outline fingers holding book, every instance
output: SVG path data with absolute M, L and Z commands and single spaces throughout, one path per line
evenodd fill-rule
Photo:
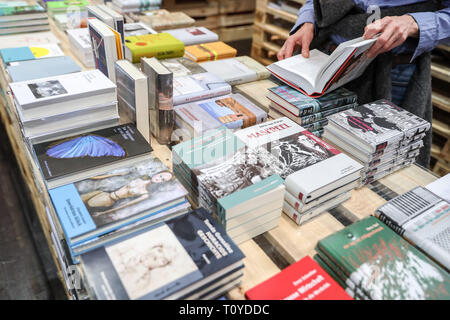
M 312 40 L 314 36 L 314 25 L 311 23 L 305 23 L 299 30 L 288 38 L 277 55 L 278 60 L 283 60 L 292 56 L 295 51 L 301 48 L 303 57 L 309 58 L 309 47 Z

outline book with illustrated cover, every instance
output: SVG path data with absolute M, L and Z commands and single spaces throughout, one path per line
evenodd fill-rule
M 187 192 L 170 171 L 162 163 L 158 158 L 149 156 L 133 165 L 121 167 L 92 176 L 80 181 L 50 189 L 49 193 L 57 215 L 70 247 L 84 243 L 91 240 L 95 241 L 100 236 L 154 215 L 183 203 Z
M 112 0 L 111 2 L 113 6 L 113 8 L 117 8 L 118 11 L 123 13 L 136 12 L 140 12 L 150 10 L 156 10 L 160 8 L 161 6 L 162 0 Z
M 278 159 L 276 166 L 282 169 L 276 172 L 285 180 L 287 190 L 301 201 L 307 203 L 338 187 L 351 182 L 360 177 L 360 172 L 363 167 L 359 163 L 312 134 L 288 118 L 283 117 L 278 119 L 262 123 L 258 125 L 237 131 L 235 134 L 250 147 L 263 147 Z
M 127 60 L 118 60 L 115 64 L 117 95 L 119 114 L 125 116 L 127 119 L 136 124 L 137 128 L 147 141 L 150 143 L 151 137 L 149 122 L 148 93 L 148 89 L 147 76 L 144 74 L 130 62 Z
M 161 31 L 168 33 L 172 35 L 183 42 L 185 46 L 206 43 L 211 42 L 215 42 L 219 40 L 217 34 L 204 27 L 197 26 L 199 27 L 194 27 L 175 29 Z
M 245 292 L 245 297 L 250 300 L 352 300 L 342 287 L 340 287 L 330 275 L 324 270 L 309 256 L 304 257 L 275 275 Z
M 0 49 L 0 54 L 5 65 L 10 65 L 11 63 L 30 60 L 46 58 L 64 56 L 64 54 L 58 44 L 42 44 L 40 45 L 35 45 L 23 47 L 12 48 L 8 48 Z
M 72 11 L 75 8 L 79 8 L 81 11 L 86 9 L 86 6 L 90 5 L 89 4 L 89 0 L 66 0 L 62 1 L 51 1 L 46 3 L 47 12 L 52 16 L 55 14 L 60 13 L 66 13 L 70 7 Z
M 368 217 L 349 226 L 319 241 L 317 247 L 318 252 L 328 257 L 349 278 L 366 293 L 369 298 L 376 300 L 448 300 L 450 296 L 450 275 L 408 242 L 375 217 Z
M 132 124 L 128 124 L 100 130 L 59 140 L 41 143 L 33 146 L 35 156 L 39 164 L 43 174 L 47 182 L 55 181 L 57 185 L 58 179 L 84 173 L 92 169 L 101 169 L 105 166 L 114 163 L 118 165 L 126 160 L 131 160 L 150 153 L 152 149 L 148 143 Z
M 318 98 L 311 98 L 288 86 L 283 85 L 269 89 L 268 98 L 274 102 L 280 105 L 297 117 L 307 116 L 312 114 L 325 111 L 347 105 L 357 103 L 357 95 L 354 93 L 344 88 L 340 88 L 330 93 Z
M 163 65 L 173 73 L 174 78 L 203 73 L 207 72 L 201 65 L 191 60 L 184 57 L 180 57 L 178 58 L 164 59 L 160 61 Z
M 450 216 L 450 204 L 427 189 L 422 187 L 417 187 L 407 192 L 392 199 L 377 209 L 375 215 L 383 222 L 399 234 L 409 240 L 449 270 L 450 270 L 450 252 L 449 248 L 450 238 L 448 235 Z
M 125 38 L 125 55 L 126 59 L 134 63 L 139 63 L 141 58 L 145 57 L 148 58 L 155 57 L 159 59 L 175 58 L 184 56 L 184 43 L 167 33 L 159 33 L 157 34 L 150 34 L 135 36 L 129 36 Z
M 45 10 L 41 5 L 37 4 L 18 3 L 14 3 L 14 1 L 9 2 L 11 3 L 0 6 L 0 22 L 6 22 L 12 20 L 23 20 L 40 19 L 48 17 Z
M 213 74 L 207 72 L 174 78 L 173 83 L 173 101 L 174 105 L 178 105 L 210 98 L 230 94 L 231 92 L 231 86 L 226 82 Z
M 379 150 L 396 148 L 403 139 L 410 139 L 416 135 L 423 133 L 430 129 L 430 123 L 422 119 L 386 100 L 379 100 L 374 102 L 359 106 L 349 110 L 333 115 L 329 117 L 329 123 L 326 129 L 343 137 L 348 141 L 366 151 L 370 153 L 374 153 Z
M 213 61 L 209 61 L 201 63 L 201 65 L 206 71 L 211 73 L 224 80 L 231 85 L 235 85 L 254 81 L 258 80 L 258 76 L 257 72 L 253 70 L 246 65 L 242 63 L 236 58 L 230 58 L 228 59 L 221 59 Z
M 204 209 L 201 208 L 193 212 L 153 226 L 101 248 L 96 249 L 81 256 L 82 266 L 95 297 L 100 300 L 131 300 L 142 299 L 159 300 L 166 299 L 170 300 L 188 298 L 196 293 L 198 294 L 231 274 L 242 274 L 244 255 L 218 223 L 214 221 Z
M 150 130 L 160 144 L 169 144 L 172 138 L 172 134 L 175 125 L 174 102 L 174 86 L 173 73 L 163 66 L 159 60 L 154 57 L 152 58 L 144 58 L 141 60 L 142 70 L 148 78 L 148 101 L 149 112 Z
M 140 18 L 140 21 L 147 24 L 153 29 L 158 32 L 162 32 L 164 30 L 183 28 L 191 27 L 195 24 L 195 20 L 183 12 L 167 12 L 163 14 L 145 15 Z
M 214 42 L 194 45 L 190 46 L 186 46 L 185 51 L 185 57 L 197 62 L 211 61 L 215 60 L 235 57 L 238 51 L 234 48 L 221 41 L 217 41 L 219 42 Z
M 178 127 L 185 129 L 190 133 L 191 137 L 195 137 L 201 135 L 209 130 L 224 126 L 230 129 L 234 129 L 245 128 L 267 120 L 267 113 L 251 102 L 240 94 L 231 94 L 231 95 L 185 104 L 179 105 L 175 107 L 176 118 Z

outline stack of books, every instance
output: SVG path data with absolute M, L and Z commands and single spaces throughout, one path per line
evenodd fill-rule
M 159 33 L 157 34 L 148 34 L 132 36 L 127 36 L 125 39 L 126 43 L 125 52 L 125 58 L 135 64 L 140 63 L 140 59 L 144 57 L 147 58 L 155 57 L 159 59 L 183 57 L 185 48 L 183 42 L 179 40 L 170 34 L 166 33 Z
M 130 299 L 171 300 L 179 299 L 188 300 L 198 299 L 205 300 L 218 298 L 241 283 L 244 265 L 243 263 L 244 255 L 220 225 L 212 219 L 209 213 L 201 208 L 193 212 L 137 231 L 129 236 L 81 255 L 83 277 L 89 285 L 90 296 L 97 299 L 106 300 L 126 300 Z
M 156 34 L 157 32 L 149 27 L 144 23 L 139 22 L 135 23 L 125 23 L 124 26 L 124 36 L 126 37 L 133 36 L 137 36 L 151 34 Z
M 161 32 L 169 33 L 184 43 L 185 46 L 211 42 L 215 42 L 219 40 L 217 34 L 204 27 L 192 27 L 188 28 L 184 28 L 167 30 Z
M 88 0 L 65 0 L 63 1 L 48 1 L 46 2 L 46 6 L 48 14 L 52 17 L 57 14 L 66 14 L 69 10 L 72 12 L 76 10 L 78 10 L 81 12 L 86 11 L 86 6 L 90 5 Z
M 225 126 L 215 130 L 211 130 L 200 137 L 175 145 L 172 150 L 173 171 L 186 188 L 193 203 L 206 209 L 210 212 L 214 218 L 222 224 L 228 234 L 237 244 L 241 243 L 278 226 L 280 220 L 285 193 L 284 181 L 273 170 L 271 164 L 277 160 L 273 155 L 263 148 L 249 148 Z
M 381 206 L 376 211 L 374 215 L 400 235 L 419 248 L 438 263 L 448 270 L 450 270 L 450 252 L 448 248 L 450 241 L 450 234 L 448 231 L 450 224 L 450 203 L 436 195 L 427 189 L 422 187 L 417 187 L 404 194 L 398 196 Z
M 19 82 L 14 82 L 9 85 L 14 98 L 15 105 L 24 136 L 32 143 L 37 143 L 91 130 L 94 128 L 107 127 L 118 124 L 119 116 L 117 110 L 117 99 L 116 86 L 98 70 L 79 72 L 57 76 Z
M 49 30 L 50 28 L 47 14 L 44 8 L 37 3 L 33 4 L 23 1 L 9 1 L 0 3 L 0 35 L 4 35 Z
M 274 118 L 278 118 L 284 116 L 289 118 L 303 127 L 308 130 L 314 132 L 314 134 L 320 137 L 323 133 L 323 128 L 328 122 L 327 117 L 331 115 L 357 106 L 357 95 L 354 93 L 344 88 L 340 88 L 319 98 L 312 98 L 289 86 L 283 85 L 268 89 L 267 97 L 270 101 L 270 106 L 273 112 L 271 114 Z
M 345 154 L 341 152 L 303 128 L 288 118 L 284 117 L 234 132 L 236 136 L 246 143 L 249 148 L 262 148 L 274 156 L 275 160 L 271 164 L 271 168 L 285 180 L 286 190 L 285 200 L 283 204 L 283 211 L 299 225 L 324 212 L 337 206 L 351 197 L 351 190 L 357 187 L 363 166 Z
M 94 54 L 92 49 L 92 45 L 88 28 L 78 28 L 76 29 L 71 29 L 67 30 L 68 40 L 69 38 L 69 43 L 71 51 L 86 67 L 91 68 L 95 66 L 94 58 Z
M 145 23 L 158 32 L 165 30 L 173 29 L 186 28 L 194 26 L 195 20 L 183 12 L 169 12 L 165 10 L 158 10 L 156 14 L 145 14 L 140 17 L 139 21 Z
M 357 222 L 319 241 L 316 248 L 317 254 L 316 258 L 320 265 L 331 270 L 330 274 L 346 288 L 353 291 L 356 299 L 391 300 L 448 300 L 450 296 L 450 274 L 375 217 L 372 216 Z
M 420 149 L 423 145 L 423 139 L 431 126 L 428 122 L 414 115 L 386 100 L 379 100 L 374 102 L 359 106 L 330 116 L 324 132 L 324 138 L 359 161 L 364 167 L 361 177 L 360 185 L 362 186 L 372 182 L 415 162 L 415 158 L 419 155 Z
M 109 4 L 113 9 L 123 14 L 131 12 L 137 12 L 151 10 L 156 10 L 160 9 L 163 0 L 112 0 Z
M 64 31 L 72 29 L 83 28 L 87 27 L 87 11 L 82 11 L 78 12 L 71 12 L 54 14 L 53 19 L 58 29 Z
M 197 62 L 201 62 L 212 61 L 220 59 L 232 58 L 236 56 L 237 50 L 234 48 L 221 41 L 216 41 L 218 42 L 213 42 L 194 45 L 186 46 L 185 51 L 185 56 L 193 61 Z
M 162 59 L 161 62 L 165 67 L 173 73 L 173 77 L 176 78 L 208 72 L 197 63 L 191 60 L 184 57 L 180 57 L 177 58 Z

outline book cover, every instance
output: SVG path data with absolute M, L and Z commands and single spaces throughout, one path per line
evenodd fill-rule
M 72 42 L 79 48 L 84 52 L 91 52 L 92 50 L 92 43 L 90 38 L 89 29 L 87 28 L 78 28 L 76 29 L 68 29 L 67 32 L 70 41 Z
M 46 180 L 52 180 L 57 178 L 104 165 L 112 162 L 131 158 L 151 152 L 152 148 L 137 130 L 134 125 L 128 124 L 100 130 L 89 133 L 58 140 L 41 143 L 33 146 L 38 162 Z
M 29 47 L 18 47 L 16 48 L 5 48 L 0 50 L 0 54 L 2 58 L 4 65 L 7 65 L 12 62 L 21 61 L 32 60 L 36 58 Z
M 155 57 L 159 59 L 182 57 L 184 54 L 184 43 L 167 33 L 159 33 L 157 34 L 149 34 L 137 36 L 130 36 L 125 38 L 125 42 L 126 46 L 125 53 L 126 58 L 134 63 L 139 63 L 141 58 L 144 57 L 148 58 Z
M 162 163 L 159 158 L 150 157 L 131 166 L 126 166 L 102 173 L 74 183 L 51 189 L 49 193 L 62 227 L 71 246 L 91 240 L 98 236 L 117 229 L 134 222 L 143 217 L 137 215 L 143 215 L 146 219 L 150 216 L 157 214 L 156 209 L 169 207 L 183 202 L 187 192 L 170 171 Z M 81 239 L 77 237 L 87 234 L 91 233 L 90 237 Z
M 178 58 L 164 59 L 160 61 L 163 65 L 173 73 L 174 78 L 191 75 L 202 73 L 205 73 L 206 71 L 201 65 L 191 60 L 184 57 Z
M 256 80 L 262 80 L 267 79 L 270 77 L 270 73 L 265 66 L 260 63 L 254 59 L 248 56 L 241 56 L 234 58 L 237 60 L 248 67 L 250 69 L 256 72 L 257 74 L 258 79 Z
M 204 27 L 191 27 L 187 28 L 184 28 L 167 30 L 163 31 L 173 35 L 175 37 L 183 42 L 185 46 L 193 45 L 211 42 L 215 42 L 219 40 L 217 34 Z
M 24 15 L 37 14 L 41 13 L 45 14 L 45 9 L 41 6 L 39 4 L 21 5 L 14 5 L 14 3 L 8 4 L 10 5 L 0 7 L 0 18 Z
M 449 274 L 375 217 L 368 217 L 349 226 L 323 239 L 318 242 L 317 249 L 331 259 L 355 284 L 363 289 L 371 299 L 382 300 L 410 300 L 441 299 L 448 300 L 450 296 L 450 278 Z
M 133 36 L 137 36 L 149 34 L 156 34 L 157 32 L 146 25 L 146 24 L 139 22 L 135 23 L 125 23 L 124 26 L 124 37 Z
M 117 242 L 82 255 L 83 266 L 89 282 L 98 299 L 170 299 L 177 298 L 192 291 L 194 287 L 200 287 L 229 272 L 241 268 L 244 255 L 228 236 L 220 225 L 212 219 L 204 209 L 199 209 L 191 213 L 156 225 L 134 235 Z
M 221 41 L 216 42 L 187 46 L 185 49 L 185 56 L 190 59 L 197 62 L 210 61 L 221 59 L 230 58 L 235 57 L 237 53 L 237 50 Z
M 291 265 L 272 277 L 256 286 L 246 291 L 245 297 L 250 300 L 353 300 L 338 283 L 310 257 L 306 256 L 295 263 Z
M 227 59 L 223 59 L 212 61 L 203 62 L 201 65 L 206 71 L 211 73 L 224 80 L 231 85 L 235 85 L 258 80 L 257 72 L 251 69 L 244 64 L 239 61 L 235 58 L 231 58 Z
M 191 27 L 195 24 L 195 20 L 183 12 L 167 12 L 163 14 L 144 15 L 140 20 L 140 21 L 145 23 L 158 32 L 162 32 L 162 30 Z

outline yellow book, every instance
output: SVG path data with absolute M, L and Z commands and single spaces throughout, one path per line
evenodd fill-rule
M 212 61 L 215 60 L 235 57 L 237 53 L 237 50 L 221 41 L 215 42 L 195 45 L 187 46 L 185 49 L 185 57 L 196 62 Z

